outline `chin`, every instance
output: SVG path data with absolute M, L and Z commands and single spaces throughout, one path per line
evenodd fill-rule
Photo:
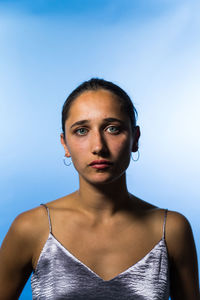
M 92 176 L 89 178 L 84 178 L 84 180 L 85 180 L 89 183 L 97 186 L 101 186 L 110 184 L 118 180 L 120 180 L 118 179 L 124 175 L 124 174 L 124 173 L 117 176 L 111 176 L 111 174 L 100 174 L 103 176 Z

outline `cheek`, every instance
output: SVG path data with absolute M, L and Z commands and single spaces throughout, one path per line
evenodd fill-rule
M 131 139 L 124 139 L 120 141 L 118 141 L 118 142 L 113 149 L 113 153 L 115 153 L 115 157 L 116 157 L 118 161 L 118 166 L 116 167 L 120 170 L 126 170 L 129 165 L 131 157 L 131 154 L 132 144 L 130 140 Z
M 69 145 L 68 145 L 71 155 L 72 160 L 74 164 L 81 163 L 81 162 L 83 159 L 84 155 L 88 153 L 88 143 L 86 143 L 74 140 L 73 142 L 69 143 Z
M 119 140 L 115 143 L 113 144 L 113 148 L 112 146 L 114 152 L 119 154 L 120 155 L 124 155 L 126 153 L 127 156 L 127 153 L 131 152 L 131 146 L 130 139 L 124 138 L 120 140 Z

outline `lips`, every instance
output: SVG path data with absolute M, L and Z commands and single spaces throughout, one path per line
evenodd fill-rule
M 109 165 L 113 164 L 109 161 L 105 160 L 96 160 L 94 161 L 89 164 L 90 166 L 95 165 L 100 165 L 105 164 Z
M 107 168 L 111 165 L 113 164 L 109 161 L 105 160 L 96 160 L 92 162 L 88 165 L 90 166 L 97 169 L 102 169 Z

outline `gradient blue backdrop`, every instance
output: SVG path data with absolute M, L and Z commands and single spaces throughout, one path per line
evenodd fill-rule
M 200 256 L 199 226 L 200 198 L 199 182 L 200 178 L 200 140 L 199 129 L 200 93 L 199 89 L 200 67 L 200 20 L 199 15 L 200 1 L 168 0 L 71 0 L 43 0 L 26 1 L 0 1 L 0 80 L 1 84 L 0 95 L 0 194 L 0 243 L 13 220 L 19 213 L 64 195 L 77 188 L 77 176 L 72 166 L 68 168 L 63 165 L 62 159 L 64 152 L 59 142 L 61 127 L 60 117 L 62 105 L 69 92 L 81 82 L 94 76 L 101 77 L 115 82 L 127 91 L 134 101 L 139 114 L 138 123 L 141 128 L 140 159 L 137 163 L 131 162 L 128 172 L 128 185 L 131 192 L 156 205 L 183 213 L 191 222 L 197 247 L 198 257 Z M 30 282 L 28 282 L 20 299 L 24 300 L 31 299 Z

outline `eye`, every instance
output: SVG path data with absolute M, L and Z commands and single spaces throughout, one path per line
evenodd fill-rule
M 88 130 L 85 128 L 80 128 L 78 129 L 74 132 L 78 135 L 82 136 L 87 134 Z
M 109 133 L 114 134 L 118 134 L 120 132 L 120 128 L 117 126 L 112 126 L 114 125 L 110 126 L 107 128 L 107 129 Z

